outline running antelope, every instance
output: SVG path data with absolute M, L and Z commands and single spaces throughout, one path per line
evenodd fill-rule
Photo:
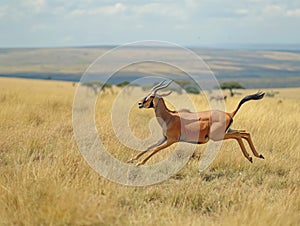
M 156 92 L 169 86 L 172 81 L 166 83 L 163 81 L 151 89 L 153 90 L 140 102 L 138 104 L 139 108 L 154 108 L 157 119 L 163 130 L 163 138 L 155 144 L 152 145 L 132 158 L 127 162 L 132 162 L 139 159 L 143 155 L 152 149 L 152 152 L 143 160 L 137 163 L 137 166 L 145 164 L 152 156 L 161 150 L 177 142 L 186 142 L 199 144 L 203 144 L 209 141 L 209 139 L 216 141 L 231 139 L 236 139 L 244 155 L 252 164 L 252 158 L 247 152 L 242 140 L 245 139 L 248 143 L 255 157 L 264 159 L 263 155 L 258 154 L 252 142 L 250 134 L 244 130 L 233 130 L 229 128 L 233 121 L 233 118 L 244 103 L 250 100 L 258 100 L 264 98 L 264 93 L 260 92 L 244 97 L 240 102 L 235 110 L 230 113 L 217 110 L 213 110 L 198 112 L 190 112 L 189 110 L 171 111 L 166 106 L 163 97 L 170 95 L 171 92 L 160 94 Z
M 211 95 L 210 97 L 210 101 L 214 100 L 219 101 L 224 101 L 222 100 L 226 101 L 227 97 L 227 95 Z

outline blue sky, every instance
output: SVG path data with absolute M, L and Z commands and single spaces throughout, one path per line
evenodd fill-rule
M 94 0 L 76 0 L 72 1 L 62 0 L 0 0 L 0 47 L 37 47 L 103 45 L 114 45 L 143 40 L 161 40 L 173 42 L 181 45 L 190 46 L 216 45 L 221 43 L 236 44 L 275 43 L 288 44 L 300 43 L 300 0 L 294 0 L 198 0 L 177 1 L 173 0 L 147 1 L 142 0 L 122 1 Z

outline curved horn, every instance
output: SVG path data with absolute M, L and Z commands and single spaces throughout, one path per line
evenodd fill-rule
M 171 80 L 166 84 L 162 85 L 158 87 L 153 91 L 154 93 L 155 95 L 156 93 L 156 92 L 169 86 L 172 82 L 172 80 Z
M 165 93 L 159 94 L 160 97 L 164 97 L 169 95 L 173 92 L 171 91 Z
M 151 91 L 153 91 L 157 88 L 159 87 L 164 83 L 165 83 L 166 80 L 164 80 L 162 81 L 151 89 Z

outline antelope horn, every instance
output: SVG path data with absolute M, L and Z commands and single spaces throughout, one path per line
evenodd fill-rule
M 155 95 L 156 93 L 156 92 L 167 87 L 171 84 L 172 80 L 171 80 L 166 84 L 162 85 L 158 87 L 153 91 L 154 93 Z
M 164 97 L 169 95 L 173 92 L 171 91 L 165 93 L 159 94 L 160 97 Z
M 155 89 L 161 86 L 166 80 L 164 80 L 162 81 L 151 89 L 151 91 L 155 91 Z

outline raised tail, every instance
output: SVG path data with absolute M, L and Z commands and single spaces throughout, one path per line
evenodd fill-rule
M 258 92 L 255 94 L 249 95 L 243 98 L 239 103 L 236 109 L 231 113 L 230 114 L 231 118 L 233 118 L 240 108 L 244 103 L 250 100 L 259 100 L 263 98 L 265 94 L 264 92 Z

